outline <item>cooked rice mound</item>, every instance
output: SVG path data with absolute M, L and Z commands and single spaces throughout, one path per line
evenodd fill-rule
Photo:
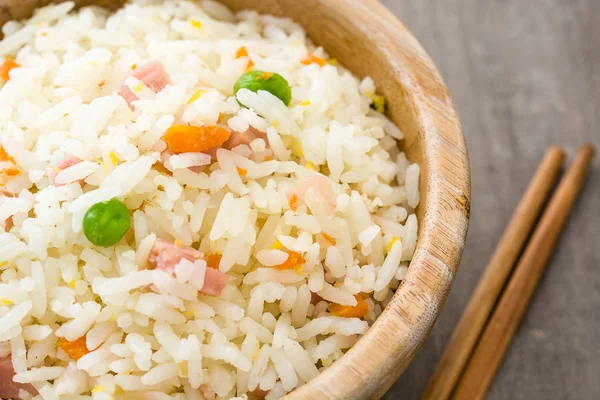
M 277 399 L 311 379 L 342 356 L 376 320 L 405 275 L 416 246 L 419 166 L 409 163 L 398 147 L 403 133 L 382 114 L 384 103 L 369 77 L 360 81 L 307 39 L 304 30 L 292 21 L 246 11 L 235 14 L 214 1 L 136 1 L 113 13 L 93 6 L 74 11 L 72 1 L 45 7 L 27 21 L 5 23 L 0 44 L 0 225 L 0 340 L 0 397 L 51 399 Z M 91 206 L 117 198 L 131 213 L 131 226 L 115 246 L 99 247 L 89 241 L 84 220 Z M 239 77 L 250 71 L 268 71 L 260 79 L 268 80 L 277 73 L 292 87 L 289 105 L 268 90 L 233 89 Z

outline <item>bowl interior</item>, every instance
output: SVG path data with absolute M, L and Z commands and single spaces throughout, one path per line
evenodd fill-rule
M 419 222 L 418 246 L 406 277 L 388 307 L 367 334 L 342 358 L 312 381 L 290 394 L 288 398 L 309 399 L 337 398 L 342 399 L 376 397 L 384 393 L 410 362 L 429 332 L 447 296 L 462 253 L 468 223 L 470 199 L 470 175 L 465 141 L 451 98 L 435 66 L 417 41 L 395 17 L 376 1 L 346 0 L 220 0 L 234 10 L 253 9 L 259 12 L 292 18 L 306 29 L 312 40 L 360 77 L 371 76 L 388 102 L 388 115 L 406 134 L 402 146 L 411 161 L 421 165 L 421 203 L 417 211 Z M 37 7 L 47 4 L 49 0 L 2 0 L 0 7 L 0 24 L 8 20 L 26 18 Z M 114 8 L 123 3 L 119 0 L 77 0 L 78 5 L 94 4 Z

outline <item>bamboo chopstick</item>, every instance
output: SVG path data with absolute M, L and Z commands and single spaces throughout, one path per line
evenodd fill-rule
M 421 399 L 426 400 L 445 400 L 449 398 L 470 355 L 487 321 L 511 271 L 551 191 L 560 172 L 565 153 L 563 149 L 555 146 L 549 149 L 546 153 L 516 209 L 469 302 Z
M 539 222 L 489 322 L 486 327 L 460 380 L 452 398 L 458 400 L 466 399 L 475 400 L 483 398 L 490 384 L 531 298 L 545 268 L 577 197 L 585 181 L 595 150 L 593 145 L 587 144 L 580 149 L 558 186 Z

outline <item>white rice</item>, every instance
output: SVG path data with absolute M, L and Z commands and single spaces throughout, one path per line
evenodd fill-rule
M 0 83 L 0 146 L 8 155 L 0 160 L 0 222 L 5 228 L 0 235 L 0 359 L 10 357 L 16 382 L 32 384 L 41 399 L 225 399 L 246 399 L 262 389 L 267 400 L 277 399 L 313 378 L 343 355 L 375 321 L 406 274 L 417 246 L 420 167 L 397 148 L 403 131 L 370 107 L 376 88 L 370 77 L 360 81 L 334 62 L 305 65 L 302 61 L 309 53 L 329 60 L 323 49 L 315 47 L 296 23 L 247 11 L 235 14 L 216 1 L 134 1 L 112 14 L 92 6 L 75 11 L 72 0 L 45 7 L 29 20 L 4 24 L 0 53 L 3 62 L 10 55 L 22 67 L 11 70 L 8 83 Z M 174 124 L 217 125 L 236 131 L 257 130 L 264 135 L 230 149 L 217 149 L 213 158 L 203 152 L 167 153 L 163 134 Z M 91 205 L 114 198 L 121 200 L 132 211 L 132 228 L 115 246 L 95 247 L 84 236 L 83 217 Z M 233 86 L 252 60 L 255 69 L 280 73 L 293 89 L 289 107 L 268 91 L 233 91 Z M 173 266 L 173 273 L 150 269 L 148 262 L 159 239 L 220 257 L 215 266 L 205 259 L 184 258 Z M 151 61 L 161 61 L 171 82 L 157 94 L 148 84 L 127 72 Z M 211 266 L 230 277 L 220 297 L 197 293 L 210 287 Z M 364 317 L 336 316 L 330 304 L 361 308 L 360 297 L 367 305 Z M 138 97 L 130 107 L 117 91 L 123 83 Z M 78 360 L 64 343 L 79 340 L 86 346 Z M 59 169 L 68 158 L 82 161 Z M 235 57 L 244 47 L 250 57 Z M 22 398 L 34 397 L 22 390 Z
M 14 382 L 25 383 L 37 382 L 55 379 L 60 377 L 65 370 L 65 368 L 61 367 L 43 367 L 31 369 L 27 371 L 19 373 L 14 377 Z

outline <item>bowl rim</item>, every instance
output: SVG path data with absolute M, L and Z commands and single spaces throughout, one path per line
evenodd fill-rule
M 452 99 L 436 66 L 418 41 L 399 20 L 380 1 L 345 0 L 343 5 L 353 9 L 348 15 L 361 14 L 362 24 L 353 25 L 368 37 L 376 36 L 373 27 L 377 27 L 377 38 L 387 37 L 386 42 L 376 46 L 391 51 L 384 51 L 383 56 L 400 80 L 414 109 L 430 167 L 421 178 L 421 186 L 425 180 L 428 200 L 419 214 L 419 240 L 407 274 L 384 311 L 366 333 L 338 360 L 309 382 L 285 396 L 285 400 L 308 399 L 356 399 L 381 397 L 404 371 L 427 337 L 448 295 L 464 249 L 470 214 L 470 168 L 465 137 Z M 319 0 L 333 12 L 339 12 L 339 0 Z M 448 238 L 440 244 L 436 238 Z

